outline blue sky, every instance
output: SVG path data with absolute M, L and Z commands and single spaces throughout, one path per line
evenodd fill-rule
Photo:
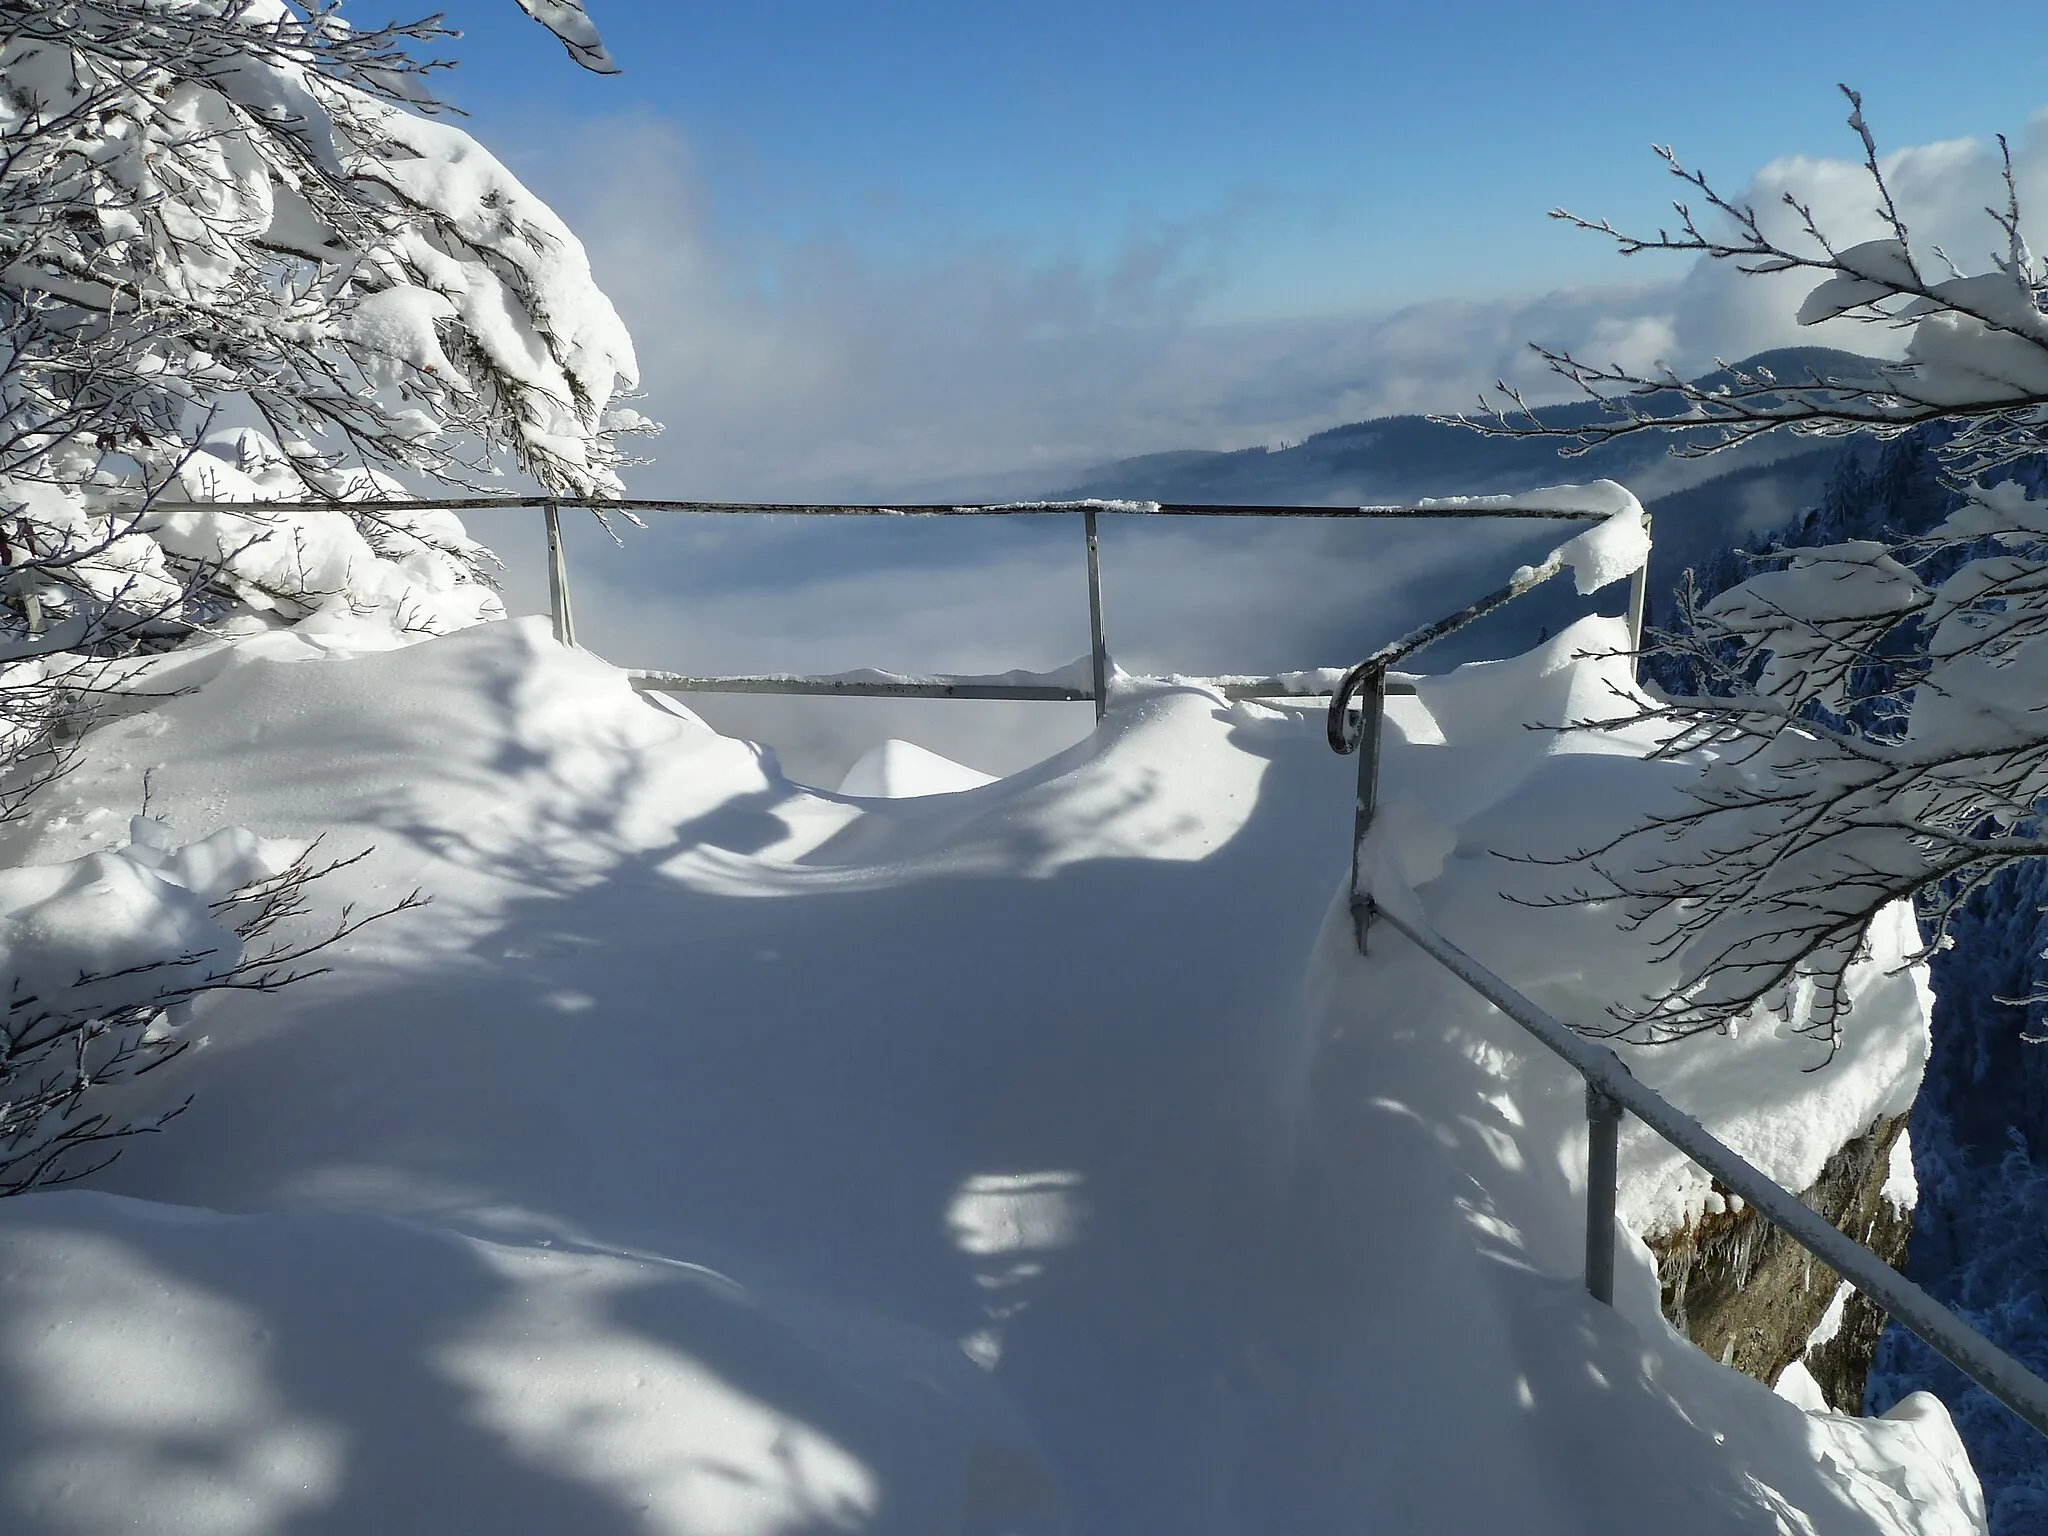
M 1859 84 L 1884 147 L 1920 151 L 1919 182 L 1981 266 L 1984 155 L 1964 184 L 1928 145 L 2008 131 L 2033 159 L 2048 208 L 2048 70 L 2034 13 L 2003 3 L 1940 14 L 1888 0 L 1791 5 L 1731 0 L 1710 8 L 1589 0 L 1571 7 L 1041 0 L 1029 6 L 767 0 L 724 6 L 589 0 L 624 76 L 587 76 L 507 0 L 447 0 L 461 66 L 444 84 L 480 136 L 568 218 L 638 340 L 649 411 L 671 427 L 636 489 L 752 499 L 1006 495 L 1067 485 L 1090 466 L 1147 452 L 1273 444 L 1374 415 L 1462 408 L 1498 376 L 1543 395 L 1549 383 L 1526 349 L 1538 340 L 1636 364 L 1689 367 L 1783 343 L 1796 298 L 1760 306 L 1671 260 L 1620 261 L 1605 243 L 1544 218 L 1558 203 L 1638 229 L 1665 218 L 1672 187 L 1649 147 L 1667 141 L 1731 192 L 1806 183 L 1767 168 L 1806 155 L 1846 229 L 1868 214 L 1836 81 Z
M 1918 227 L 1981 268 L 1992 133 L 2014 133 L 2030 197 L 2048 210 L 2048 133 L 2028 126 L 2048 94 L 2037 14 L 1999 3 L 1946 14 L 1898 3 L 1508 6 L 1037 0 L 1028 5 L 588 2 L 626 74 L 585 76 L 507 0 L 446 0 L 463 68 L 446 84 L 475 131 L 568 219 L 637 339 L 649 411 L 669 427 L 628 482 L 636 493 L 753 499 L 981 499 L 1057 491 L 1103 461 L 1166 449 L 1281 443 L 1367 416 L 1465 407 L 1497 376 L 1544 394 L 1534 339 L 1641 366 L 1687 366 L 1800 339 L 1882 343 L 1791 329 L 1800 294 L 1670 260 L 1630 262 L 1543 217 L 1557 203 L 1638 228 L 1664 218 L 1671 187 L 1649 147 L 1667 141 L 1737 195 L 1800 189 L 1851 239 L 1875 233 L 1836 81 L 1860 85 Z M 799 530 L 669 519 L 617 549 L 590 528 L 572 530 L 579 610 L 600 652 L 627 663 L 705 668 L 1054 666 L 1077 654 L 1078 549 L 1066 529 L 1016 550 L 964 529 L 973 557 L 940 559 L 871 528 L 854 544 Z M 1472 594 L 1377 544 L 1338 554 L 1267 532 L 1257 554 L 1209 539 L 1142 551 L 1118 528 L 1105 537 L 1117 643 L 1144 665 L 1320 665 L 1377 636 L 1345 627 L 1391 621 L 1390 583 L 1423 617 Z M 723 700 L 706 711 L 826 772 L 885 734 L 905 735 L 990 770 L 1014 768 L 1085 730 L 1087 713 Z M 515 608 L 541 601 L 537 542 L 505 543 Z M 736 581 L 734 560 L 772 563 L 774 582 Z M 1975 153 L 1930 147 L 1970 136 Z
M 935 248 L 993 238 L 1109 270 L 1130 238 L 1168 232 L 1200 267 L 1205 318 L 1274 317 L 1611 279 L 1616 264 L 1595 242 L 1548 225 L 1542 213 L 1557 202 L 1638 222 L 1658 217 L 1665 194 L 1647 146 L 1664 141 L 1736 182 L 1777 155 L 1845 151 L 1836 80 L 1859 85 L 1888 144 L 2019 131 L 2043 101 L 2048 46 L 2029 9 L 1973 3 L 1962 26 L 1893 0 L 1791 5 L 1738 0 L 1703 8 L 1591 0 L 1568 6 L 1126 0 L 1041 0 L 1025 5 L 771 1 L 725 6 L 590 0 L 625 76 L 584 77 L 504 0 L 451 0 L 448 18 L 465 32 L 452 89 L 485 139 L 517 159 L 578 123 L 635 115 L 668 123 L 690 146 L 709 198 L 728 227 L 782 240 L 828 238 L 879 262 L 929 260 Z

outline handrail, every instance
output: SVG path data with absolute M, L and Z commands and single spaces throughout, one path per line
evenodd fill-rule
M 1360 756 L 1349 901 L 1359 953 L 1366 954 L 1368 928 L 1381 918 L 1578 1071 L 1586 1084 L 1589 1127 L 1585 1283 L 1596 1300 L 1612 1305 L 1617 1201 L 1619 1125 L 1629 1111 L 1854 1286 L 2042 1435 L 2048 1436 L 2048 1383 L 1866 1248 L 1847 1236 L 1636 1077 L 1611 1047 L 1589 1040 L 1546 1011 L 1427 924 L 1410 892 L 1400 902 L 1379 902 L 1362 876 L 1363 846 L 1375 816 L 1379 750 L 1388 667 L 1558 574 L 1561 563 L 1555 554 L 1543 566 L 1519 571 L 1508 584 L 1458 612 L 1390 643 L 1350 669 L 1332 696 L 1325 731 L 1334 752 Z M 1640 647 L 1643 573 L 1638 571 L 1630 605 L 1632 642 Z M 1355 726 L 1347 716 L 1352 698 L 1362 702 Z
M 941 698 L 987 700 L 1090 702 L 1097 696 L 1086 689 L 1055 682 L 1008 681 L 950 676 L 889 675 L 877 673 L 817 676 L 794 674 L 766 674 L 712 677 L 654 671 L 629 671 L 626 678 L 634 689 L 644 692 L 711 692 L 836 697 Z
M 972 503 L 907 503 L 749 502 L 632 498 L 588 498 L 543 494 L 430 498 L 175 502 L 161 498 L 148 504 L 156 512 L 227 511 L 239 513 L 310 511 L 442 510 L 461 511 L 528 509 L 545 505 L 598 512 L 901 517 L 1027 515 L 1083 511 L 1180 517 L 1430 519 L 1500 518 L 1583 522 L 1598 521 L 1603 514 L 1552 507 L 1515 505 L 1437 506 L 1408 503 L 1372 505 L 1232 504 L 1165 502 L 1131 499 L 1090 498 Z
M 1636 1077 L 1612 1049 L 1579 1035 L 1398 903 L 1380 903 L 1377 914 L 1578 1071 L 1587 1083 L 1589 1102 L 1597 1096 L 1633 1114 L 1886 1311 L 2038 1431 L 2048 1437 L 2048 1383 L 1990 1341 L 1861 1243 L 1854 1241 Z M 1612 1255 L 1613 1185 L 1609 1178 L 1603 1202 L 1589 1175 L 1589 1213 L 1603 1203 L 1607 1214 L 1603 1246 Z M 1589 1258 L 1597 1241 L 1589 1217 Z M 1598 1299 L 1612 1302 L 1610 1258 L 1608 1293 Z M 1619 1127 L 1618 1113 L 1606 1122 Z
M 1363 721 L 1355 729 L 1347 726 L 1347 707 L 1373 672 L 1384 674 L 1402 660 L 1510 602 L 1557 575 L 1564 567 L 1560 554 L 1554 551 L 1541 566 L 1520 568 L 1509 583 L 1451 615 L 1420 628 L 1384 646 L 1348 670 L 1334 690 L 1326 719 L 1326 733 L 1334 750 L 1346 755 L 1357 746 Z M 1634 637 L 1639 643 L 1640 605 L 1632 594 L 1631 607 L 1635 617 Z
M 1325 720 L 1328 745 L 1340 755 L 1359 754 L 1359 763 L 1355 798 L 1349 905 L 1359 952 L 1364 955 L 1375 905 L 1360 881 L 1360 852 L 1375 813 L 1381 729 L 1390 667 L 1509 603 L 1558 575 L 1565 565 L 1561 548 L 1536 567 L 1520 567 L 1505 585 L 1446 617 L 1421 627 L 1379 649 L 1346 671 L 1332 693 Z M 1633 573 L 1629 602 L 1630 646 L 1640 648 L 1647 584 L 1647 561 Z M 1349 706 L 1354 699 L 1361 701 L 1355 724 L 1349 717 Z M 1645 532 L 1650 518 L 1644 513 Z
M 943 675 L 911 677 L 766 674 L 711 676 L 652 670 L 630 672 L 633 687 L 650 692 L 712 692 L 822 696 L 1093 702 L 1098 722 L 1106 714 L 1114 672 L 1106 642 L 1098 528 L 1099 514 L 1183 517 L 1433 520 L 1486 519 L 1599 522 L 1606 513 L 1544 503 L 1517 506 L 1511 497 L 1481 505 L 1396 504 L 1340 506 L 1187 503 L 1097 498 L 970 503 L 764 503 L 666 499 L 578 497 L 545 493 L 373 499 L 178 502 L 155 498 L 145 508 L 155 513 L 211 511 L 244 514 L 332 511 L 354 513 L 541 509 L 543 515 L 553 633 L 564 645 L 577 643 L 560 511 L 569 508 L 636 517 L 641 513 L 902 517 L 1082 514 L 1090 620 L 1089 689 L 1051 682 Z M 1396 644 L 1382 668 L 1557 572 L 1553 556 L 1536 579 L 1481 600 L 1457 619 Z M 1313 697 L 1280 678 L 1229 677 L 1204 680 L 1234 699 Z M 1632 622 L 1639 631 L 1644 590 L 1639 572 L 1629 604 Z M 1346 679 L 1345 703 L 1356 692 L 1358 678 Z
M 840 697 L 946 698 L 988 700 L 1091 702 L 1098 696 L 1094 691 L 1054 680 L 1067 674 L 1068 668 L 1055 673 L 1017 673 L 993 676 L 901 675 L 868 671 L 835 675 L 772 674 L 708 676 L 630 669 L 625 676 L 634 689 L 649 692 L 712 692 Z M 1230 701 L 1308 700 L 1329 697 L 1328 688 L 1301 683 L 1297 674 L 1259 676 L 1239 675 L 1171 677 L 1152 681 L 1208 688 Z M 1387 695 L 1412 695 L 1417 691 L 1413 679 L 1392 677 L 1385 684 Z

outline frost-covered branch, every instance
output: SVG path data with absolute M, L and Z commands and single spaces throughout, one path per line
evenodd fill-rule
M 184 1109 L 185 1101 L 134 1119 L 120 1117 L 101 1090 L 156 1070 L 191 1047 L 190 1014 L 195 999 L 223 990 L 271 992 L 323 973 L 322 953 L 366 924 L 420 905 L 418 892 L 368 914 L 345 908 L 329 925 L 304 935 L 309 887 L 354 859 L 320 862 L 315 847 L 278 844 L 234 827 L 184 847 L 174 847 L 162 825 L 138 815 L 127 848 L 62 864 L 0 870 L 0 964 L 7 996 L 0 1014 L 0 1197 L 82 1177 L 110 1162 L 124 1140 L 159 1129 Z
M 1888 906 L 1915 900 L 1931 945 L 1942 945 L 1959 904 L 2005 866 L 2048 851 L 2048 503 L 2037 500 L 2048 437 L 2048 273 L 2029 253 L 2008 153 L 1993 272 L 1965 277 L 1937 252 L 1918 252 L 1853 90 L 1848 100 L 1884 237 L 1843 248 L 1797 195 L 1785 194 L 1799 234 L 1788 242 L 1665 149 L 1665 164 L 1689 189 L 1674 226 L 1647 237 L 1559 214 L 1616 240 L 1625 254 L 1658 251 L 1735 264 L 1745 275 L 1806 271 L 1819 280 L 1797 313 L 1804 325 L 1842 316 L 1910 331 L 1905 361 L 1866 379 L 1727 371 L 1723 382 L 1695 383 L 1543 353 L 1553 367 L 1604 406 L 1601 419 L 1576 429 L 1543 425 L 1515 398 L 1474 425 L 1486 432 L 1572 438 L 1580 448 L 1633 432 L 1686 431 L 1679 453 L 1709 453 L 1770 430 L 1891 435 L 1940 422 L 1930 444 L 1955 477 L 1947 519 L 1915 538 L 1856 539 L 1769 555 L 1727 591 L 1703 595 L 1688 577 L 1650 658 L 1662 686 L 1621 698 L 1605 727 L 1648 731 L 1657 756 L 1695 769 L 1683 806 L 1559 862 L 1581 880 L 1554 900 L 1606 902 L 1680 978 L 1666 994 L 1621 1017 L 1619 1027 L 1655 1040 L 1733 1024 L 1759 1006 L 1832 1043 L 1849 1008 L 1845 979 Z
M 458 486 L 513 468 L 567 494 L 606 495 L 619 490 L 617 432 L 646 426 L 611 403 L 637 373 L 630 341 L 570 231 L 467 133 L 438 118 L 429 83 L 442 62 L 415 55 L 449 35 L 435 20 L 356 31 L 330 7 L 269 0 L 98 0 L 55 8 L 39 0 L 0 0 L 0 500 L 0 514 L 52 541 L 100 541 L 91 524 L 124 517 L 147 495 L 170 487 L 177 501 L 395 498 L 405 475 Z M 163 548 L 167 581 L 203 562 L 223 566 L 213 605 L 295 620 L 335 593 L 344 572 L 381 572 L 384 594 L 352 592 L 350 602 L 427 611 L 440 629 L 489 616 L 489 560 L 449 517 L 425 514 L 404 524 L 312 511 L 267 520 L 292 526 L 271 542 L 249 520 L 202 527 L 166 520 L 136 530 Z M 610 64 L 580 5 L 552 0 L 525 6 L 592 68 Z M 299 588 L 277 553 L 303 536 L 312 586 Z M 246 424 L 207 438 L 218 419 Z
M 1606 901 L 1681 978 L 1669 992 L 1622 1020 L 1644 1038 L 1668 1038 L 1729 1024 L 1761 1004 L 1823 1039 L 1838 1039 L 1847 1005 L 1844 979 L 1886 906 L 1915 899 L 1933 945 L 1940 945 L 1961 902 L 2005 865 L 2048 853 L 2048 559 L 2048 507 L 2012 481 L 1973 489 L 1929 536 L 1891 546 L 1864 540 L 1786 552 L 1736 587 L 1707 600 L 1688 582 L 1655 652 L 1660 673 L 1686 682 L 1628 696 L 1597 728 L 1653 731 L 1655 757 L 1696 767 L 1684 806 L 1558 861 L 1590 878 L 1556 901 Z
M 1601 407 L 1597 418 L 1571 426 L 1547 425 L 1504 381 L 1476 414 L 1451 418 L 1488 435 L 1558 438 L 1570 454 L 1631 434 L 1690 429 L 1674 453 L 1699 457 L 1770 432 L 1895 435 L 1935 420 L 1956 426 L 1944 450 L 1959 473 L 1977 477 L 2037 453 L 2048 412 L 2048 318 L 2041 307 L 2048 274 L 2024 240 L 2009 148 L 2001 136 L 2005 207 L 1987 209 L 2003 247 L 1989 272 L 1965 276 L 1936 249 L 1918 250 L 1882 169 L 1859 93 L 1842 86 L 1886 235 L 1840 248 L 1821 226 L 1811 206 L 1789 191 L 1781 196 L 1799 229 L 1794 241 L 1772 234 L 1753 205 L 1726 196 L 1664 146 L 1656 151 L 1690 195 L 1673 203 L 1676 226 L 1638 235 L 1558 209 L 1551 216 L 1612 239 L 1624 256 L 1658 251 L 1731 264 L 1745 276 L 1804 271 L 1819 279 L 1795 317 L 1802 326 L 1840 318 L 1909 332 L 1904 360 L 1856 377 L 1728 367 L 1707 382 L 1683 379 L 1667 366 L 1647 373 L 1586 360 L 1565 349 L 1533 346 L 1551 371 Z
M 617 432 L 649 425 L 611 404 L 636 373 L 631 344 L 568 228 L 473 139 L 436 114 L 438 18 L 357 30 L 325 0 L 0 0 L 0 824 L 21 817 L 74 759 L 99 703 L 115 694 L 134 708 L 136 654 L 273 625 L 368 627 L 396 642 L 498 616 L 490 556 L 450 513 L 400 507 L 407 482 L 458 485 L 516 470 L 563 494 L 606 496 L 619 490 Z M 0 869 L 0 1195 L 80 1175 L 158 1119 L 124 1121 L 101 1089 L 159 1066 L 186 1047 L 185 1018 L 194 998 L 224 990 L 268 992 L 314 975 L 326 946 L 417 898 L 363 916 L 346 909 L 307 938 L 307 890 L 336 867 L 234 828 L 181 849 L 146 815 L 133 822 L 129 847 L 54 865 Z M 589 69 L 613 67 L 578 0 L 520 0 Z M 228 512 L 221 502 L 268 503 L 264 512 Z

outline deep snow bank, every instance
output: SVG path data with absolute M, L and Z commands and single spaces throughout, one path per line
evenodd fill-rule
M 218 1000 L 188 1026 L 208 1042 L 145 1086 L 195 1107 L 83 1191 L 0 1204 L 0 1499 L 9 1529 L 504 1531 L 1245 1533 L 1380 1530 L 1958 1532 L 1978 1529 L 1973 1483 L 1937 1406 L 1880 1424 L 1809 1414 L 1697 1354 L 1658 1319 L 1648 1254 L 1632 1247 L 1616 1313 L 1579 1288 L 1577 1086 L 1389 934 L 1361 960 L 1331 906 L 1344 867 L 1352 765 L 1327 754 L 1316 719 L 1169 688 L 1132 697 L 1084 744 L 1016 778 L 927 798 L 860 800 L 792 786 L 761 753 L 634 696 L 618 672 L 522 621 L 383 653 L 281 634 L 165 664 L 146 685 L 194 688 L 95 729 L 82 766 L 6 854 L 43 863 L 116 842 L 149 770 L 152 811 L 187 841 L 227 822 L 374 855 L 335 878 L 335 901 L 429 888 L 434 906 L 354 938 L 333 974 L 270 1000 Z M 1487 852 L 1640 806 L 1670 787 L 1626 742 L 1530 733 L 1600 687 L 1595 624 L 1521 661 L 1433 682 L 1401 712 L 1387 767 L 1410 875 L 1446 930 L 1569 1017 L 1643 982 L 1596 913 L 1528 913 L 1496 893 L 1528 872 Z M 1925 1041 L 1916 983 L 1873 973 L 1858 1018 L 1870 1037 L 1811 1077 L 1806 1046 L 1762 1028 L 1648 1058 L 1639 1068 L 1789 1184 L 1841 1124 L 1910 1092 Z M 1632 1140 L 1627 1207 L 1638 1221 L 1682 1219 L 1705 1185 Z

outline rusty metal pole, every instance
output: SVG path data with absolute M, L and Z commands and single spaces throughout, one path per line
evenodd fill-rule
M 1649 567 L 1647 558 L 1644 565 L 1633 574 L 1629 593 L 1628 616 L 1631 647 L 1637 651 L 1641 651 L 1646 611 Z M 1651 534 L 1651 517 L 1645 511 L 1642 524 L 1646 538 Z
M 550 501 L 544 504 L 544 513 L 550 586 L 551 612 L 554 638 L 562 644 L 572 646 L 576 643 L 558 502 Z
M 1365 679 L 1358 693 L 1360 708 L 1356 753 L 1358 763 L 1351 868 L 1350 906 L 1359 954 L 1367 954 L 1367 933 L 1375 910 L 1370 891 L 1361 888 L 1361 847 L 1374 819 L 1386 684 L 1385 668 L 1375 668 Z
M 1615 1238 L 1617 1203 L 1619 1129 L 1624 1110 L 1619 1102 L 1589 1081 L 1586 1086 L 1586 1109 L 1589 1137 L 1587 1166 L 1585 1276 L 1586 1287 L 1595 1300 L 1611 1306 L 1614 1298 Z
M 1084 527 L 1086 542 L 1088 590 L 1090 609 L 1092 682 L 1095 705 L 1095 717 L 1098 723 L 1106 716 L 1108 697 L 1109 661 L 1105 637 L 1096 508 L 1084 508 Z

